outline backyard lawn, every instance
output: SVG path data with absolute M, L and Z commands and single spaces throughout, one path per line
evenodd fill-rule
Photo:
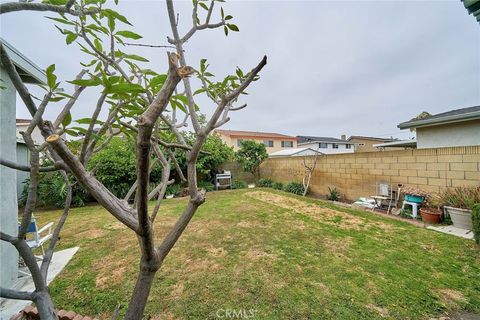
M 364 212 L 338 207 L 322 202 L 268 189 L 256 189 L 207 193 L 207 201 L 199 210 L 182 237 L 167 258 L 154 283 L 146 311 L 154 319 L 199 319 L 225 317 L 225 310 L 243 310 L 254 313 L 256 319 L 426 319 L 452 312 L 480 313 L 480 250 L 473 242 L 438 233 Z M 135 236 L 98 205 L 72 209 L 58 248 L 80 246 L 80 250 L 60 276 L 50 286 L 57 307 L 108 320 L 118 303 L 125 309 L 133 287 L 138 267 L 138 246 Z M 156 236 L 159 240 L 180 214 L 186 202 L 186 198 L 166 200 L 156 222 Z M 36 214 L 41 224 L 59 219 L 60 211 L 47 211 Z

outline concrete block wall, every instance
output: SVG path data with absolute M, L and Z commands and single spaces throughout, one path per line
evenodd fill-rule
M 480 185 L 480 146 L 467 146 L 465 147 L 456 147 L 389 151 L 328 155 L 321 156 L 318 160 L 316 168 L 312 176 L 310 188 L 314 195 L 327 195 L 329 186 L 339 188 L 346 200 L 354 200 L 360 197 L 375 195 L 377 183 L 382 182 L 388 182 L 395 187 L 399 183 L 420 188 L 429 192 L 437 192 L 448 187 Z M 261 165 L 260 176 L 282 182 L 301 181 L 305 171 L 302 157 L 269 158 Z

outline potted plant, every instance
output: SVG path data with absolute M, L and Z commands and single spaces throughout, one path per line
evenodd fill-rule
M 450 217 L 453 223 L 454 227 L 470 230 L 473 228 L 471 211 L 474 205 L 480 203 L 480 186 L 475 187 L 462 187 L 448 188 L 441 193 L 441 200 L 447 213 Z
M 442 214 L 440 207 L 441 206 L 440 197 L 436 194 L 432 195 L 427 196 L 423 206 L 420 209 L 420 213 L 423 221 L 430 224 L 436 224 L 440 223 Z

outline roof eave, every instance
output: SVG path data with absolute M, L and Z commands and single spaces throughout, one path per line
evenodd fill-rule
M 46 84 L 47 80 L 45 72 L 38 66 L 20 52 L 13 46 L 7 42 L 7 41 L 0 37 L 0 41 L 4 46 L 9 56 L 16 68 L 21 78 L 25 83 L 38 84 Z
M 470 113 L 448 116 L 440 118 L 426 119 L 411 121 L 400 123 L 397 127 L 401 129 L 407 129 L 411 128 L 424 127 L 438 125 L 452 123 L 461 122 L 473 120 L 480 119 L 480 111 L 476 111 Z

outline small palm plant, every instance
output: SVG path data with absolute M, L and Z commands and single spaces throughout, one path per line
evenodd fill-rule
M 340 199 L 341 195 L 340 191 L 335 187 L 331 188 L 329 186 L 329 194 L 327 195 L 327 199 L 333 201 L 338 201 Z

